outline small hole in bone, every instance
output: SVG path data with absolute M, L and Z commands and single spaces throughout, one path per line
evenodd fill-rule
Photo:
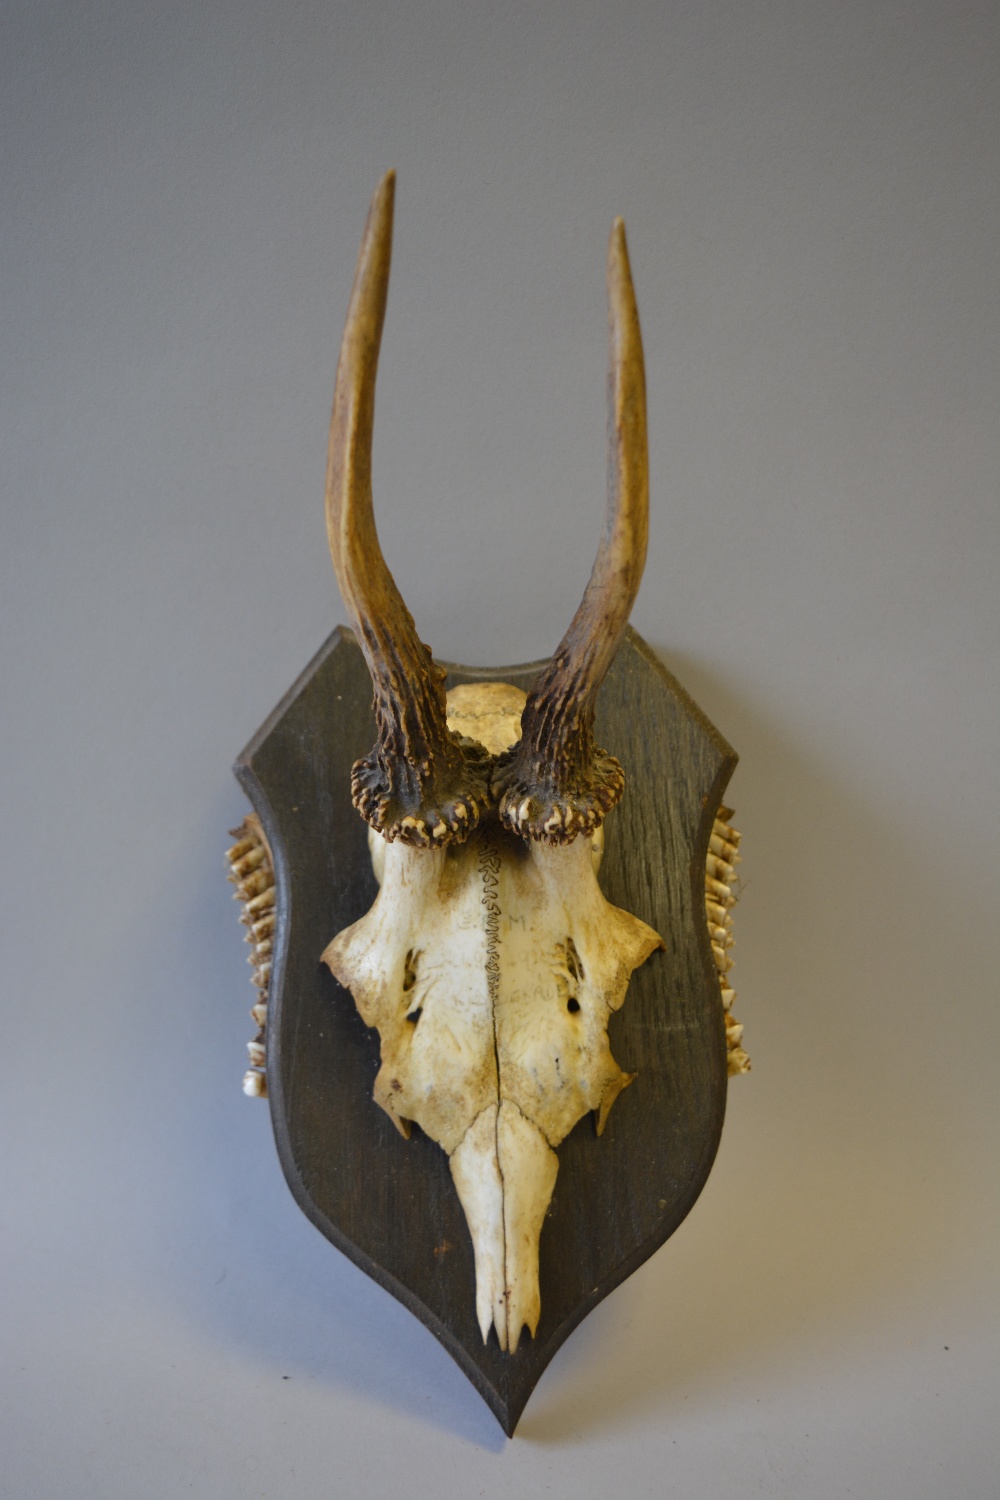
M 422 1013 L 422 1007 L 418 1006 L 406 1015 L 406 1020 L 414 1025 L 419 1021 Z
M 580 1011 L 579 1001 L 575 997 L 571 997 L 567 1003 L 567 1010 L 571 1013 L 576 1013 Z
M 417 956 L 412 949 L 407 952 L 404 962 L 403 992 L 406 993 L 414 987 L 416 980 L 416 960 Z

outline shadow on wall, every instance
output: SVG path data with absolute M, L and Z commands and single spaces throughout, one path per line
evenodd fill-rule
M 927 946 L 944 922 L 973 935 L 983 915 L 969 908 L 968 892 L 943 890 L 903 828 L 888 825 L 698 663 L 662 655 L 742 755 L 730 794 L 744 838 L 743 893 L 736 917 L 736 988 L 754 1073 L 731 1083 L 730 1114 L 717 1167 L 691 1219 L 667 1246 L 577 1331 L 543 1378 L 519 1428 L 519 1436 L 549 1443 L 678 1403 L 683 1394 L 728 1391 L 734 1378 L 781 1366 L 793 1350 L 824 1351 L 863 1332 L 879 1309 L 913 1299 L 936 1266 L 963 1253 L 949 1227 L 974 1180 L 975 1163 L 952 1147 L 965 1128 L 952 1114 L 952 1136 L 941 1130 L 945 1098 L 982 1036 L 942 1032 L 940 956 Z M 345 1389 L 481 1447 L 503 1448 L 501 1430 L 464 1376 L 419 1322 L 333 1249 L 302 1217 L 281 1179 L 265 1105 L 240 1094 L 253 995 L 223 861 L 227 830 L 243 817 L 242 797 L 219 786 L 209 825 L 188 828 L 172 869 L 159 869 L 162 922 L 148 937 L 136 1004 L 115 1114 L 133 1122 L 134 1220 L 123 1252 L 146 1296 L 151 1285 L 169 1316 L 190 1320 L 202 1337 L 268 1373 Z M 953 992 L 976 987 L 972 939 L 946 971 Z M 161 1056 L 168 1015 L 176 1063 L 171 1073 L 150 1073 L 149 1058 Z
M 743 835 L 742 894 L 735 916 L 734 980 L 753 1073 L 730 1082 L 729 1114 L 717 1163 L 703 1196 L 678 1234 L 578 1332 L 541 1383 L 518 1435 L 542 1443 L 557 1442 L 701 1397 L 744 1394 L 757 1383 L 788 1385 L 787 1366 L 849 1357 L 859 1342 L 890 1325 L 917 1333 L 926 1325 L 928 1285 L 989 1251 L 968 1234 L 971 1213 L 977 1223 L 976 1119 L 960 1117 L 989 1025 L 976 951 L 986 912 L 970 909 L 967 889 L 951 889 L 920 842 L 860 800 L 698 661 L 659 654 L 742 755 L 727 797 Z M 990 1172 L 981 1144 L 979 1171 Z

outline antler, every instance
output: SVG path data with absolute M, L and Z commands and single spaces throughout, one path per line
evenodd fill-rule
M 371 753 L 352 767 L 352 798 L 361 815 L 390 841 L 397 837 L 416 846 L 435 846 L 462 841 L 477 824 L 481 808 L 488 806 L 491 757 L 475 742 L 461 740 L 447 729 L 443 672 L 433 662 L 385 562 L 376 533 L 372 504 L 371 457 L 376 372 L 387 297 L 391 252 L 395 174 L 389 172 L 374 194 L 361 244 L 338 365 L 330 431 L 326 491 L 327 530 L 336 578 L 373 680 L 377 739 Z
M 648 467 L 643 350 L 623 224 L 619 217 L 611 228 L 607 265 L 609 314 L 608 433 L 608 501 L 604 533 L 584 597 L 555 655 L 534 684 L 522 717 L 522 739 L 501 761 L 495 787 L 502 792 L 499 807 L 501 819 L 515 834 L 552 843 L 565 843 L 600 824 L 622 795 L 625 777 L 617 760 L 595 745 L 593 731 L 595 698 L 620 643 L 643 573 L 648 535 Z

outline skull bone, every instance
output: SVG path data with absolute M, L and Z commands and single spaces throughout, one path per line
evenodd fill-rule
M 322 957 L 352 996 L 365 1023 L 379 1030 L 382 1057 L 373 1097 L 407 1138 L 413 1121 L 445 1150 L 474 1246 L 477 1320 L 485 1342 L 493 1325 L 501 1349 L 516 1352 L 523 1327 L 534 1335 L 540 1314 L 539 1239 L 558 1173 L 556 1148 L 584 1115 L 593 1111 L 598 1135 L 618 1094 L 635 1076 L 622 1071 L 610 1053 L 609 1018 L 624 1002 L 630 974 L 663 942 L 653 928 L 607 902 L 596 880 L 602 833 L 558 845 L 519 838 L 493 817 L 485 819 L 465 842 L 431 849 L 385 840 L 373 829 L 369 838 L 380 891 L 369 913 L 333 939 Z M 496 755 L 518 741 L 525 695 L 505 683 L 457 687 L 448 694 L 448 726 Z

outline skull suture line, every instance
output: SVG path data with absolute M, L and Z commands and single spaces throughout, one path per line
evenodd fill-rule
M 631 1079 L 612 1058 L 607 1031 L 610 1016 L 623 1002 L 630 975 L 663 942 L 649 926 L 606 902 L 596 880 L 594 849 L 601 825 L 625 789 L 621 766 L 594 743 L 595 696 L 618 648 L 640 581 L 646 552 L 648 493 L 644 366 L 623 223 L 612 225 L 607 267 L 610 347 L 608 507 L 604 535 L 583 600 L 563 641 L 527 696 L 501 683 L 444 692 L 444 676 L 424 646 L 381 554 L 372 509 L 371 452 L 375 381 L 389 277 L 395 175 L 389 173 L 375 193 L 363 237 L 338 365 L 327 471 L 327 526 L 336 578 L 371 673 L 378 736 L 373 751 L 352 768 L 353 803 L 370 825 L 380 893 L 368 914 L 336 937 L 322 956 L 381 1039 L 381 1064 L 373 1095 L 406 1137 L 413 1121 L 446 1151 L 475 1252 L 477 1317 L 485 1341 L 494 1325 L 501 1349 L 515 1353 L 523 1326 L 534 1334 L 540 1313 L 537 1245 L 559 1167 L 555 1149 L 584 1114 L 593 1110 L 599 1134 L 615 1099 Z

